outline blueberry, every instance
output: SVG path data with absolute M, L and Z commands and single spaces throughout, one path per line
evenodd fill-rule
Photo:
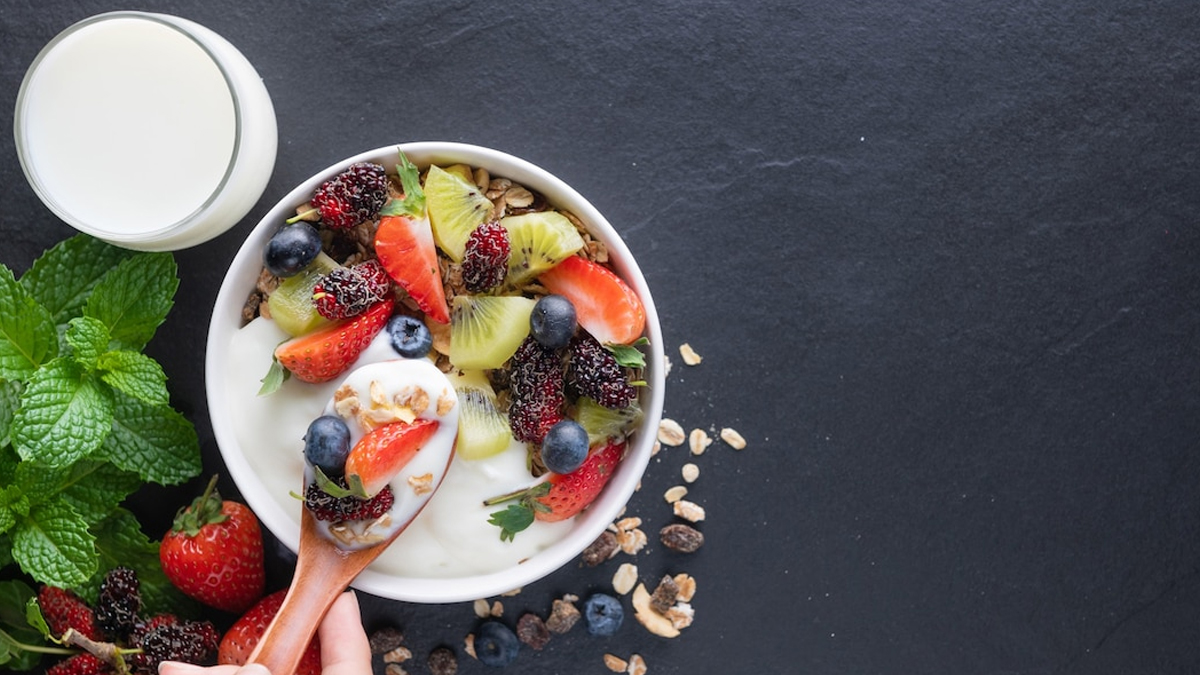
M 428 354 L 432 346 L 432 336 L 430 330 L 422 321 L 413 317 L 402 315 L 396 315 L 391 318 L 386 326 L 392 346 L 397 353 L 406 358 L 423 358 Z
M 344 421 L 338 416 L 326 415 L 313 420 L 310 424 L 304 438 L 305 442 L 304 453 L 307 461 L 317 467 L 328 476 L 338 476 L 343 473 L 346 460 L 351 448 L 350 430 Z
M 509 665 L 517 656 L 520 646 L 518 639 L 514 632 L 504 624 L 498 621 L 491 620 L 483 623 L 479 626 L 474 644 L 476 655 L 479 661 L 488 666 L 495 667 L 503 667 Z
M 596 593 L 589 597 L 585 604 L 584 613 L 589 634 L 600 636 L 609 636 L 615 633 L 623 621 L 624 611 L 620 601 L 614 597 L 603 593 Z
M 296 275 L 311 263 L 321 250 L 322 242 L 315 228 L 302 221 L 281 228 L 272 236 L 264 250 L 263 257 L 264 265 L 271 274 L 281 277 L 288 277 Z
M 588 432 L 578 423 L 568 418 L 554 424 L 548 431 L 543 440 L 541 449 L 542 461 L 546 468 L 552 472 L 560 474 L 571 473 L 580 467 L 587 458 L 589 446 Z
M 543 346 L 550 349 L 557 349 L 567 346 L 576 329 L 576 311 L 571 301 L 560 295 L 552 295 L 542 296 L 535 304 L 530 319 L 531 332 L 535 339 Z

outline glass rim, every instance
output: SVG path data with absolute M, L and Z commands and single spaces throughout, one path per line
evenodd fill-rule
M 122 10 L 98 14 L 81 20 L 62 30 L 39 51 L 27 69 L 17 93 L 14 116 L 14 138 L 19 162 L 27 181 L 46 206 L 67 224 L 83 232 L 109 241 L 134 243 L 151 242 L 185 231 L 195 224 L 199 217 L 212 208 L 228 187 L 243 153 L 243 104 L 235 82 L 222 58 L 199 37 L 185 26 L 176 21 L 187 21 L 156 13 L 128 10 Z M 37 174 L 31 158 L 24 121 L 28 104 L 29 88 L 40 66 L 59 44 L 79 32 L 100 23 L 122 19 L 147 21 L 167 28 L 183 36 L 202 50 L 217 69 L 224 81 L 233 106 L 234 126 L 233 147 L 221 179 L 198 207 L 180 219 L 157 228 L 132 234 L 110 231 L 87 222 L 61 205 L 44 185 Z

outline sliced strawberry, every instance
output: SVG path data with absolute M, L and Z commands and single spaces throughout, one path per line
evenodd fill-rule
M 286 594 L 286 589 L 272 593 L 263 598 L 234 623 L 221 640 L 218 651 L 218 663 L 225 664 L 244 665 L 261 638 L 267 627 L 278 612 Z M 315 636 L 308 645 L 295 671 L 296 675 L 321 675 L 321 662 L 319 641 Z
M 352 490 L 358 491 L 355 484 L 360 484 L 363 496 L 370 497 L 382 490 L 389 482 L 416 454 L 438 429 L 439 421 L 430 419 L 416 419 L 411 423 L 395 422 L 376 427 L 362 437 L 351 450 L 345 465 L 345 476 Z
M 624 442 L 610 443 L 593 450 L 580 468 L 569 474 L 554 474 L 547 480 L 552 486 L 548 494 L 536 500 L 548 509 L 535 508 L 535 518 L 542 521 L 555 522 L 575 516 L 595 500 L 614 473 L 617 465 L 623 457 L 625 446 Z
M 547 479 L 527 488 L 485 500 L 483 505 L 492 506 L 513 501 L 505 509 L 492 513 L 488 522 L 500 528 L 501 540 L 513 540 L 516 534 L 529 527 L 535 519 L 550 522 L 565 520 L 578 514 L 594 501 L 611 478 L 624 455 L 625 443 L 610 441 L 604 445 L 593 448 L 582 466 L 570 474 L 551 474 Z
M 630 344 L 642 335 L 645 324 L 645 309 L 635 292 L 613 272 L 599 264 L 578 256 L 571 256 L 539 276 L 539 280 L 550 292 L 564 296 L 572 302 L 575 308 L 578 323 L 603 344 Z
M 429 318 L 443 324 L 450 323 L 449 311 L 441 277 L 434 238 L 429 220 L 425 217 L 415 218 L 405 215 L 390 215 L 381 217 L 375 240 L 375 248 L 378 259 L 392 278 L 409 294 Z
M 362 314 L 350 320 L 332 325 L 312 333 L 294 338 L 279 345 L 275 351 L 275 359 L 294 375 L 305 382 L 318 383 L 332 379 L 350 367 L 377 334 L 386 324 L 392 313 L 394 301 L 389 298 L 376 304 Z

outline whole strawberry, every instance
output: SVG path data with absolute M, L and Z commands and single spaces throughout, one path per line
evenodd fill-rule
M 268 626 L 278 612 L 286 595 L 286 589 L 269 594 L 257 603 L 231 626 L 220 642 L 218 653 L 218 663 L 241 665 L 245 664 Z M 296 669 L 296 675 L 320 675 L 321 671 L 320 649 L 318 639 L 314 636 L 306 648 Z
M 160 549 L 160 560 L 165 574 L 177 588 L 190 597 L 215 608 L 234 613 L 243 612 L 262 596 L 265 580 L 261 531 L 254 513 L 243 504 L 222 500 L 216 489 L 215 475 L 203 494 L 177 514 L 172 528 L 163 538 Z

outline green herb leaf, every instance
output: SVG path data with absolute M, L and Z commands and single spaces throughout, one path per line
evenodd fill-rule
M 606 344 L 605 348 L 612 353 L 619 364 L 624 367 L 635 368 L 643 368 L 646 364 L 644 354 L 637 347 L 649 344 L 649 340 L 643 337 L 628 345 L 614 343 Z
M 257 394 L 259 396 L 268 396 L 278 390 L 289 378 L 291 373 L 276 359 L 272 358 L 272 363 L 265 377 L 261 380 L 262 385 Z
M 173 306 L 173 297 L 178 286 L 177 267 L 171 253 L 148 253 L 123 260 L 95 285 L 83 310 L 83 315 L 98 319 L 108 327 L 112 338 L 110 348 L 139 351 L 148 343 Z
M 65 327 L 71 318 L 77 316 L 83 308 L 92 289 L 110 270 L 123 260 L 138 254 L 134 251 L 114 246 L 84 234 L 79 234 L 63 241 L 43 253 L 20 279 L 21 284 L 31 296 L 49 311 L 56 326 Z
M 78 512 L 89 522 L 97 522 L 113 513 L 124 499 L 138 490 L 143 481 L 137 474 L 125 471 L 107 462 L 95 461 L 84 461 L 74 464 L 64 478 L 60 490 L 60 498 Z
M 0 380 L 22 380 L 28 378 L 44 363 L 58 355 L 58 336 L 53 320 L 48 310 L 36 302 L 21 285 L 17 283 L 11 271 L 0 263 Z
M 24 646 L 43 645 L 45 639 L 40 631 L 31 626 L 32 622 L 27 619 L 30 603 L 36 608 L 36 595 L 32 588 L 19 580 L 7 580 L 0 583 L 0 631 L 0 664 L 11 670 L 29 670 L 36 666 L 42 655 L 39 651 L 25 650 Z
M 398 151 L 399 157 L 399 162 L 396 168 L 401 182 L 404 193 L 403 199 L 391 199 L 380 212 L 381 216 L 407 215 L 417 218 L 424 217 L 426 206 L 426 200 L 420 183 L 419 170 L 402 152 Z
M 180 414 L 167 406 L 155 406 L 117 391 L 115 395 L 115 404 L 112 429 L 99 453 L 120 468 L 138 474 L 144 480 L 166 485 L 181 483 L 198 474 L 201 468 L 201 461 L 198 437 L 192 424 Z
M 86 522 L 68 505 L 60 501 L 46 501 L 33 508 L 28 516 L 14 529 L 12 554 L 23 570 L 41 582 L 65 588 L 77 586 L 87 581 L 95 573 L 98 562 L 94 536 L 88 531 Z
M 175 612 L 181 615 L 195 615 L 196 606 L 188 600 L 171 584 L 162 571 L 159 555 L 159 544 L 151 540 L 143 533 L 135 516 L 125 509 L 119 509 L 92 528 L 99 559 L 99 567 L 94 575 L 76 590 L 90 602 L 94 602 L 98 594 L 100 584 L 108 570 L 121 564 L 137 570 L 146 616 L 164 612 Z
M 525 504 L 510 504 L 507 508 L 492 513 L 488 520 L 489 523 L 500 528 L 500 537 L 502 541 L 513 541 L 516 534 L 528 528 L 534 521 L 534 510 Z
M 17 381 L 0 381 L 0 448 L 10 444 L 9 434 L 12 421 L 19 406 L 22 387 L 21 383 Z
M 108 351 L 100 356 L 97 366 L 102 372 L 101 378 L 115 389 L 153 405 L 166 405 L 169 401 L 169 394 L 166 385 L 166 376 L 160 365 L 153 359 L 139 352 L 124 350 Z
M 10 530 L 23 518 L 29 515 L 30 504 L 23 490 L 15 485 L 10 485 L 0 490 L 0 533 Z
M 69 321 L 65 334 L 65 341 L 71 346 L 75 361 L 88 370 L 94 370 L 101 355 L 107 351 L 109 342 L 111 338 L 108 329 L 103 323 L 96 319 L 88 317 L 77 317 Z
M 58 358 L 43 367 L 32 376 L 20 399 L 21 404 L 12 422 L 11 433 L 13 443 L 21 458 L 28 461 L 39 461 L 51 466 L 65 466 L 89 455 L 102 445 L 112 428 L 113 402 L 111 393 L 106 386 L 85 374 L 77 363 L 67 358 Z

